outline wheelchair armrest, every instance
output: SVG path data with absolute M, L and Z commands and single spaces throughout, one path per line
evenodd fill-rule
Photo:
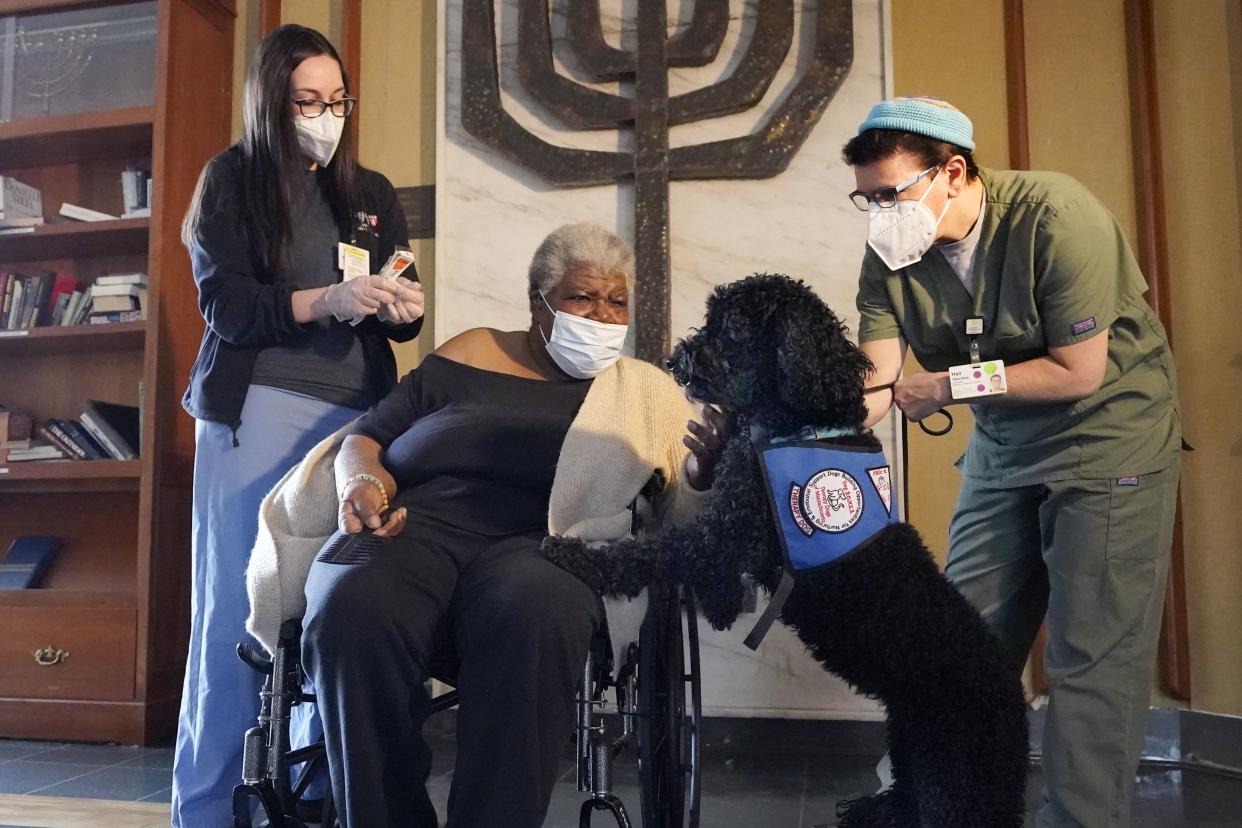
M 244 642 L 238 644 L 236 650 L 240 659 L 252 669 L 263 675 L 271 675 L 273 671 L 273 665 L 270 658 L 249 644 Z

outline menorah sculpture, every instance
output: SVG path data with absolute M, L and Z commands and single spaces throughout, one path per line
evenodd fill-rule
M 49 115 L 51 99 L 69 89 L 82 75 L 93 58 L 97 35 L 95 30 L 86 26 L 61 27 L 53 30 L 32 34 L 19 25 L 15 37 L 17 49 L 22 59 L 17 63 L 18 75 L 25 85 L 24 94 L 42 101 L 42 115 Z
M 716 59 L 729 23 L 728 0 L 696 0 L 690 25 L 670 38 L 666 23 L 667 0 L 637 0 L 635 50 L 612 48 L 603 37 L 599 0 L 567 0 L 567 32 L 580 65 L 597 81 L 633 81 L 634 95 L 627 97 L 587 87 L 555 72 L 548 0 L 519 0 L 518 70 L 521 81 L 532 98 L 570 128 L 588 130 L 634 128 L 633 152 L 588 151 L 553 145 L 530 133 L 505 111 L 501 101 L 494 0 L 462 0 L 462 118 L 463 128 L 478 140 L 558 187 L 596 186 L 633 179 L 635 191 L 634 245 L 636 257 L 636 357 L 654 362 L 663 358 L 670 346 L 669 182 L 676 179 L 769 178 L 784 171 L 828 106 L 847 73 L 853 58 L 852 0 L 819 0 L 815 21 L 813 54 L 795 85 L 752 134 L 670 150 L 669 128 L 751 109 L 763 98 L 791 49 L 794 32 L 794 0 L 757 0 L 753 33 L 732 74 L 717 83 L 676 96 L 669 96 L 669 68 L 705 66 Z

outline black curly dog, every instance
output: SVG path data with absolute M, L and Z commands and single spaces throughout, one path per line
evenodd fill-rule
M 1024 700 L 1019 680 L 979 615 L 943 576 L 914 528 L 897 522 L 835 563 L 801 572 L 780 617 L 828 670 L 886 706 L 894 786 L 882 793 L 838 804 L 838 826 L 909 828 L 1002 828 L 1022 825 L 1028 748 Z M 749 431 L 758 424 L 774 435 L 791 434 L 806 425 L 859 428 L 859 434 L 835 443 L 874 446 L 878 441 L 864 429 L 863 377 L 873 369 L 867 357 L 846 338 L 844 327 L 823 301 L 803 283 L 779 275 L 757 275 L 718 288 L 708 300 L 705 326 L 677 346 L 667 364 L 692 399 L 714 404 L 733 417 L 735 428 L 718 464 L 711 502 L 694 525 L 666 530 L 658 538 L 588 547 L 578 540 L 556 537 L 545 540 L 545 555 L 602 594 L 635 596 L 651 581 L 667 578 L 692 585 L 706 619 L 718 630 L 732 626 L 742 608 L 744 572 L 771 592 L 781 580 L 782 552 Z

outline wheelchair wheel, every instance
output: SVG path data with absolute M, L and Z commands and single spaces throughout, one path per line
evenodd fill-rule
M 700 759 L 701 691 L 699 676 L 697 617 L 692 593 L 679 587 L 652 587 L 651 604 L 640 631 L 638 684 L 639 722 L 639 770 L 643 828 L 699 828 L 701 766 Z

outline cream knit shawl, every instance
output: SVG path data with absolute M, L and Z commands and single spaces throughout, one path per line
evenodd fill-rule
M 654 473 L 668 483 L 655 504 L 656 520 L 678 526 L 692 520 L 708 497 L 686 484 L 684 465 L 688 452 L 682 443 L 687 423 L 696 413 L 672 378 L 650 364 L 625 357 L 595 379 L 563 443 L 552 487 L 547 531 L 599 542 L 627 537 L 631 527 L 630 505 Z M 319 443 L 265 495 L 260 507 L 258 536 L 247 569 L 247 589 L 251 610 L 246 629 L 269 651 L 274 650 L 282 621 L 301 617 L 305 610 L 304 586 L 314 557 L 336 529 L 337 495 L 333 462 L 351 423 Z

